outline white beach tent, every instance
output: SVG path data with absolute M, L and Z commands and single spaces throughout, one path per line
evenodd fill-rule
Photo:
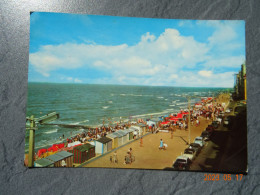
M 151 120 L 149 120 L 148 122 L 147 120 L 147 125 L 150 126 L 154 125 L 155 126 L 156 126 L 156 122 L 155 122 Z

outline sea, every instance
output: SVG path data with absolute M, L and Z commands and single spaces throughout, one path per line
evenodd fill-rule
M 139 118 L 146 119 L 154 118 L 167 115 L 178 112 L 182 109 L 187 109 L 188 105 L 187 97 L 191 97 L 191 106 L 203 97 L 215 96 L 222 92 L 226 92 L 231 89 L 221 88 L 205 88 L 183 87 L 159 86 L 141 86 L 119 85 L 83 84 L 39 83 L 29 83 L 28 88 L 27 109 L 26 114 L 28 118 L 32 115 L 37 118 L 52 112 L 59 112 L 60 118 L 49 123 L 56 124 L 65 124 L 95 126 L 114 123 L 121 121 L 135 120 Z M 48 147 L 55 143 L 59 143 L 63 141 L 68 137 L 74 136 L 87 130 L 80 128 L 66 128 L 55 125 L 42 125 L 38 124 L 35 133 L 35 150 L 41 148 Z M 29 131 L 26 131 L 25 152 L 28 152 Z M 29 125 L 27 121 L 26 125 Z

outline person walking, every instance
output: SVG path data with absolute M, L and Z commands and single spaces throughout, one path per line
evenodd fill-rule
M 173 139 L 173 128 L 171 131 L 171 139 Z
M 140 147 L 143 147 L 143 138 L 141 136 L 140 141 Z
M 163 140 L 161 138 L 160 143 L 159 149 L 163 149 Z
M 116 150 L 113 155 L 114 155 L 114 163 L 118 163 L 117 152 Z

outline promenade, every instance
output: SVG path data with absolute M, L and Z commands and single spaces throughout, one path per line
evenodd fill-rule
M 171 140 L 171 133 L 161 132 L 154 134 L 150 134 L 143 137 L 143 145 L 141 148 L 139 139 L 120 148 L 115 151 L 117 151 L 118 163 L 110 163 L 110 156 L 113 156 L 114 151 L 106 155 L 100 157 L 84 165 L 84 167 L 97 167 L 120 168 L 124 168 L 147 169 L 163 169 L 167 167 L 171 167 L 177 156 L 181 155 L 185 148 L 187 148 L 188 137 L 189 131 L 181 130 L 177 129 L 173 134 L 173 138 Z M 204 117 L 200 117 L 200 124 L 198 127 L 194 126 L 191 126 L 191 144 L 196 136 L 200 136 L 201 132 L 207 127 L 208 123 Z M 133 154 L 135 157 L 135 161 L 131 164 L 124 164 L 124 158 L 129 148 L 133 148 Z M 166 150 L 158 150 L 161 138 L 168 146 Z

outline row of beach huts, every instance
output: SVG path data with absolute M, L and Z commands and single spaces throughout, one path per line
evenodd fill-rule
M 45 155 L 44 158 L 39 159 L 34 162 L 34 167 L 74 167 L 79 165 L 97 156 L 103 155 L 110 151 L 128 143 L 129 142 L 142 136 L 147 133 L 147 127 L 144 123 L 140 123 L 131 126 L 131 127 L 125 129 L 121 129 L 114 132 L 106 135 L 106 137 L 102 137 L 98 139 L 88 142 L 82 143 L 77 141 L 72 143 L 68 144 L 68 147 L 59 148 L 54 152 L 51 153 L 51 155 Z

